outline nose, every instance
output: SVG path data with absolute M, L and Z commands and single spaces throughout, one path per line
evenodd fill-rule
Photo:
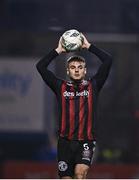
M 78 72 L 80 70 L 77 68 L 76 67 L 75 72 Z

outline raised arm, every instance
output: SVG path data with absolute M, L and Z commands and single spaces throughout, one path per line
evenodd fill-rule
M 45 56 L 41 59 L 40 60 L 36 65 L 36 67 L 38 71 L 42 77 L 42 78 L 51 89 L 55 91 L 57 85 L 58 79 L 55 75 L 54 73 L 49 70 L 48 71 L 48 66 L 52 61 L 53 60 L 60 54 L 63 52 L 65 52 L 65 51 L 62 47 L 60 42 L 61 40 L 60 38 L 58 45 L 59 46 L 55 49 L 54 49 L 51 51 Z
M 103 50 L 88 42 L 88 41 L 84 35 L 83 34 L 84 39 L 84 43 L 82 48 L 87 48 L 90 52 L 94 54 L 100 59 L 102 63 L 99 68 L 97 72 L 93 78 L 94 79 L 96 80 L 96 83 L 98 91 L 99 91 L 105 82 L 108 76 L 112 62 L 112 58 L 110 54 Z
M 89 51 L 95 54 L 102 62 L 102 63 L 99 68 L 97 72 L 94 77 L 94 78 L 96 81 L 98 92 L 101 89 L 107 78 L 110 71 L 110 68 L 112 63 L 112 59 L 111 55 L 106 52 L 103 50 L 98 48 L 94 45 L 91 45 L 89 49 Z

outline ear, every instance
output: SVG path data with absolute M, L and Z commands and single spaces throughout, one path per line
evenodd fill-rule
M 87 72 L 86 67 L 85 69 L 85 75 Z
M 67 68 L 67 75 L 69 75 L 69 70 Z

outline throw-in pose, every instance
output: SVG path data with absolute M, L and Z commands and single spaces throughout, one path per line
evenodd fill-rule
M 98 95 L 108 76 L 110 69 L 112 61 L 110 54 L 92 44 L 88 41 L 83 34 L 84 41 L 81 49 L 85 48 L 91 53 L 95 55 L 99 58 L 102 63 L 98 69 L 97 73 L 88 79 L 85 79 L 86 71 L 87 73 L 86 66 L 87 60 L 80 56 L 73 56 L 68 59 L 66 68 L 70 81 L 61 79 L 55 76 L 55 74 L 49 70 L 48 71 L 48 66 L 51 62 L 53 60 L 63 52 L 67 53 L 61 45 L 61 37 L 57 48 L 52 50 L 44 57 L 37 63 L 37 69 L 48 86 L 52 89 L 56 96 L 58 101 L 59 113 L 59 124 L 58 135 L 59 133 L 58 142 L 58 169 L 60 178 L 77 178 L 81 179 L 86 178 L 90 165 L 91 165 L 96 141 L 96 109 L 97 99 Z

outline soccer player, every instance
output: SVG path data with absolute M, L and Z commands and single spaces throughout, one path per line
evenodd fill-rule
M 37 69 L 41 75 L 46 84 L 52 89 L 56 96 L 58 101 L 59 111 L 59 124 L 58 135 L 59 133 L 57 150 L 58 152 L 58 169 L 60 178 L 67 179 L 76 178 L 81 179 L 85 179 L 87 175 L 90 166 L 92 162 L 92 159 L 96 142 L 96 109 L 97 99 L 98 95 L 108 76 L 112 62 L 111 55 L 99 48 L 89 42 L 83 34 L 84 41 L 81 49 L 85 48 L 91 53 L 96 55 L 102 63 L 98 69 L 97 73 L 88 79 L 85 78 L 87 70 L 86 67 L 86 60 L 82 57 L 77 55 L 70 57 L 67 61 L 67 66 L 66 68 L 70 81 L 61 79 L 55 76 L 55 74 L 48 69 L 48 65 L 59 55 L 63 52 L 66 52 L 61 43 L 61 37 L 57 48 L 52 50 L 44 57 L 37 63 Z

